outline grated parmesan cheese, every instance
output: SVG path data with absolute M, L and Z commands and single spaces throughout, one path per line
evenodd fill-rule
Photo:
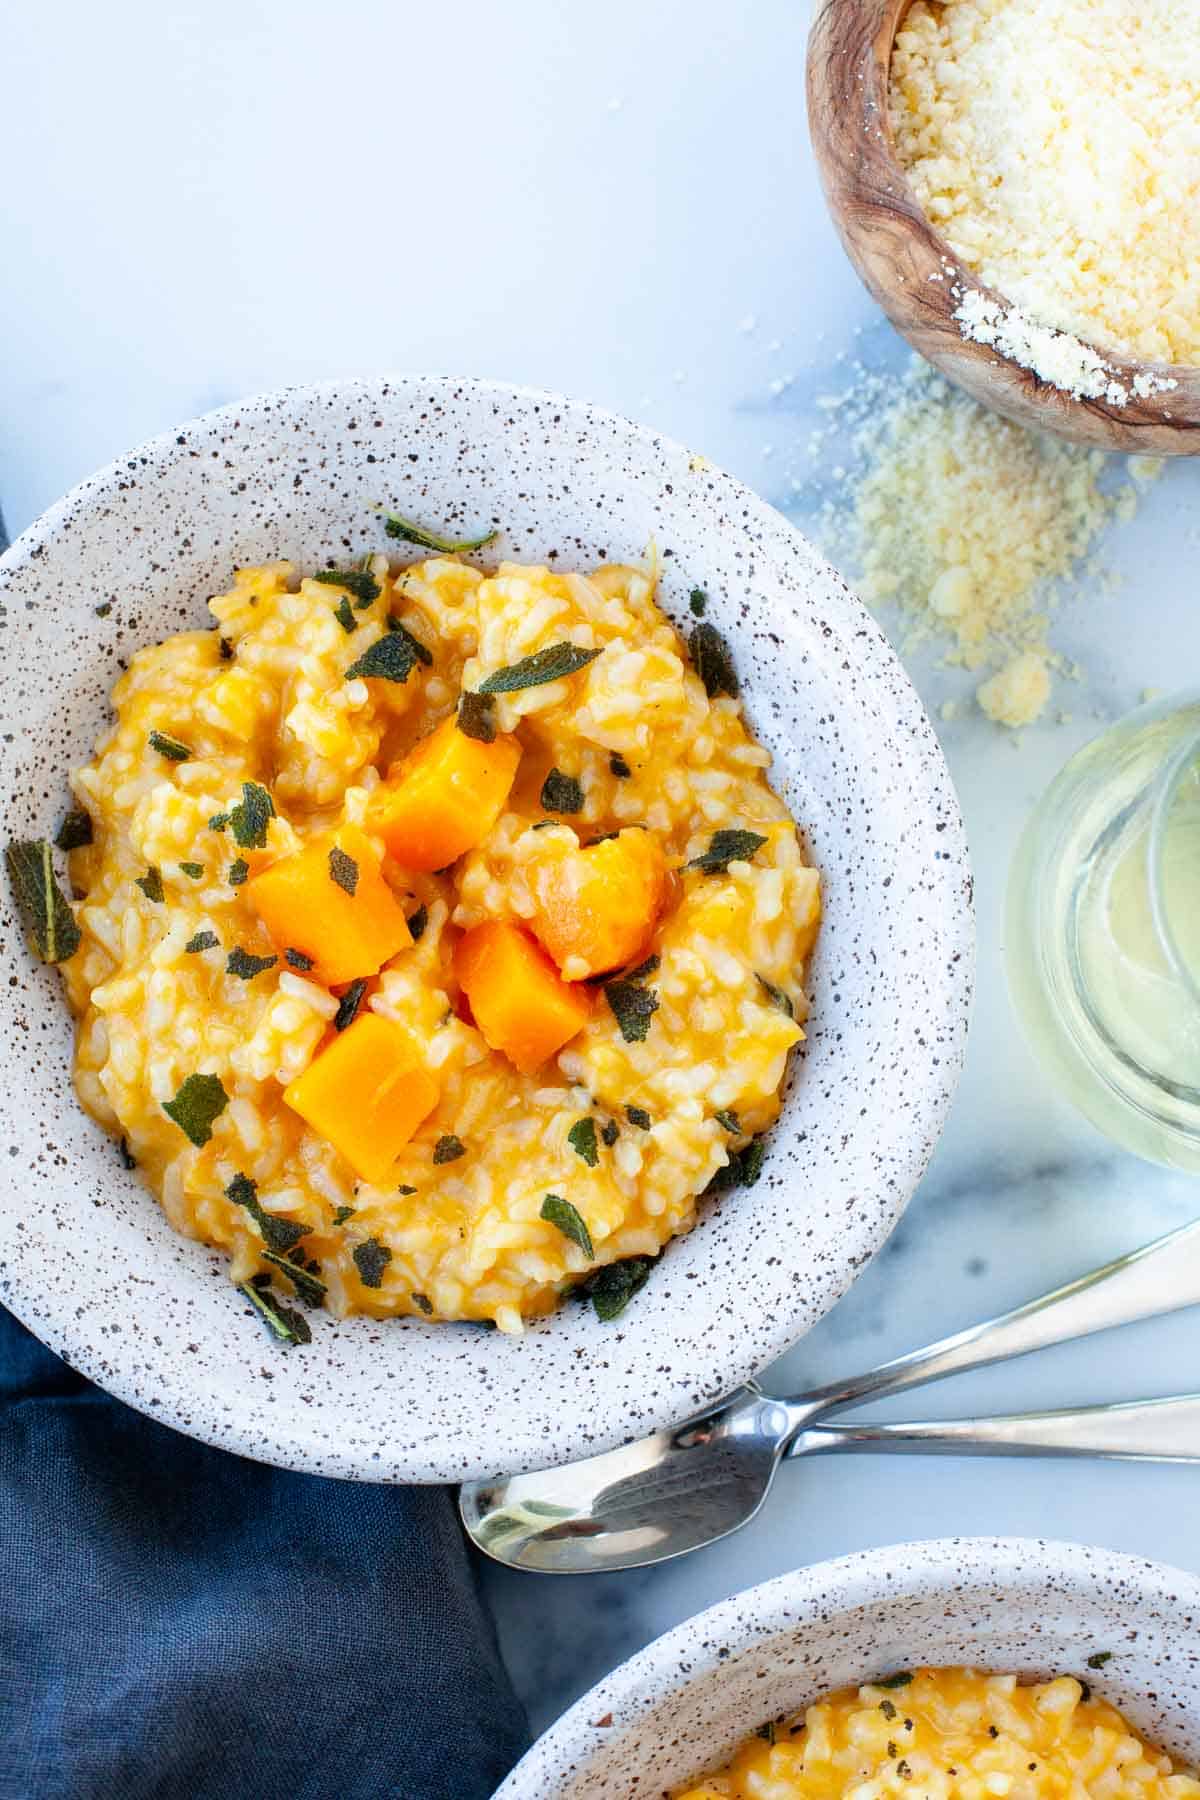
M 1108 524 L 1133 518 L 1141 490 L 1162 468 L 1153 458 L 1120 459 L 1029 431 L 981 407 L 915 356 L 901 374 L 859 373 L 847 393 L 819 402 L 829 421 L 809 445 L 815 456 L 827 450 L 850 470 L 837 470 L 816 527 L 829 554 L 849 573 L 867 604 L 897 606 L 903 622 L 902 651 L 937 646 L 943 662 L 981 676 L 975 698 L 990 717 L 1015 729 L 1040 717 L 1051 695 L 1051 672 L 1077 674 L 1051 646 L 1049 618 L 1063 586 L 1086 574 L 1094 585 L 1104 579 L 1089 558 L 1097 536 Z M 1111 479 L 1124 467 L 1132 479 Z
M 890 118 L 898 154 L 927 216 L 965 264 L 1012 303 L 1012 310 L 986 319 L 976 311 L 959 320 L 965 331 L 1040 372 L 1037 354 L 1058 362 L 1055 385 L 1111 400 L 1101 359 L 1071 367 L 1082 344 L 1020 343 L 1021 336 L 1048 327 L 1137 359 L 1200 364 L 1200 9 L 1190 0 L 915 0 L 897 36 L 891 71 Z

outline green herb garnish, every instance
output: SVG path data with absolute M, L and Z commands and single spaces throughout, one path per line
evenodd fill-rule
M 164 891 L 160 869 L 151 865 L 147 870 L 145 875 L 136 879 L 135 883 L 152 903 L 161 904 L 164 900 Z
M 348 598 L 344 594 L 332 612 L 344 631 L 348 635 L 354 632 L 357 628 L 358 624 Z
M 756 978 L 760 985 L 776 1007 L 790 1018 L 795 1016 L 793 1003 L 785 991 L 769 981 L 760 974 L 756 974 Z
M 610 1008 L 619 1026 L 622 1037 L 626 1042 L 640 1042 L 646 1039 L 653 1014 L 658 1009 L 659 1001 L 654 992 L 631 979 L 620 979 L 605 983 L 604 992 Z
M 545 779 L 540 794 L 540 803 L 547 812 L 563 814 L 577 814 L 582 810 L 584 803 L 584 792 L 579 780 L 563 773 L 555 767 L 551 769 Z
M 373 1237 L 354 1247 L 352 1255 L 363 1285 L 369 1288 L 378 1288 L 382 1285 L 383 1275 L 393 1256 L 391 1248 Z
M 68 901 L 57 882 L 52 869 L 50 844 L 44 840 L 18 841 L 7 846 L 6 860 L 11 887 L 30 947 L 40 960 L 47 963 L 59 963 L 74 954 L 81 940 L 81 934 Z
M 226 1197 L 233 1203 L 244 1208 L 258 1227 L 269 1250 L 282 1254 L 292 1250 L 307 1233 L 309 1228 L 302 1224 L 273 1215 L 263 1208 L 257 1197 L 257 1184 L 243 1173 L 237 1173 L 225 1189 Z
M 625 758 L 617 752 L 611 752 L 609 761 L 610 771 L 616 778 L 627 779 L 631 777 L 632 773 L 631 767 Z
M 586 650 L 565 641 L 549 646 L 513 665 L 496 670 L 481 683 L 478 691 L 483 694 L 508 693 L 551 682 L 576 673 L 602 654 L 600 649 Z
M 239 858 L 230 865 L 227 874 L 227 880 L 229 885 L 236 887 L 243 885 L 248 878 L 249 870 L 248 862 L 243 858 Z
M 226 964 L 226 972 L 243 980 L 248 981 L 275 966 L 278 960 L 274 955 L 263 957 L 250 953 L 240 947 L 236 947 L 229 953 Z
M 719 1192 L 738 1186 L 752 1186 L 756 1184 L 762 1172 L 766 1151 L 766 1138 L 761 1136 L 751 1140 L 741 1151 L 731 1154 L 727 1164 L 715 1174 L 709 1185 L 709 1192 Z
M 893 1690 L 901 1688 L 911 1684 L 913 1677 L 911 1673 L 906 1671 L 901 1671 L 884 1678 L 877 1679 L 871 1684 L 878 1688 Z
M 260 1286 L 254 1281 L 239 1284 L 239 1290 L 253 1305 L 275 1338 L 288 1345 L 311 1343 L 311 1329 L 302 1314 L 278 1301 L 267 1286 Z
M 428 921 L 428 907 L 423 903 L 406 919 L 410 935 L 414 943 L 420 939 L 427 927 Z
M 412 1186 L 401 1184 L 395 1190 L 398 1195 L 409 1196 L 416 1194 L 418 1190 Z
M 379 597 L 381 590 L 379 583 L 374 575 L 365 569 L 347 570 L 334 568 L 317 571 L 312 578 L 319 583 L 344 589 L 352 596 L 360 607 L 367 606 Z
M 593 1244 L 586 1224 L 579 1212 L 570 1202 L 555 1194 L 547 1194 L 543 1201 L 539 1216 L 556 1227 L 560 1232 L 579 1247 L 590 1260 L 594 1255 Z
M 216 832 L 223 832 L 229 824 L 229 812 L 214 814 L 208 821 L 208 828 Z
M 426 666 L 433 666 L 433 655 L 423 643 L 410 632 L 397 615 L 389 614 L 386 622 L 388 631 L 402 637 L 418 660 Z
M 466 1154 L 465 1146 L 456 1135 L 446 1134 L 438 1138 L 433 1151 L 432 1160 L 434 1165 L 446 1164 L 457 1160 Z
M 644 1109 L 635 1105 L 626 1105 L 625 1112 L 629 1122 L 642 1131 L 649 1131 L 652 1127 L 652 1120 L 650 1114 Z
M 777 1730 L 775 1721 L 770 1721 L 756 1729 L 756 1735 L 771 1745 L 775 1745 L 777 1738 Z
M 612 1147 L 616 1142 L 619 1136 L 619 1127 L 614 1119 L 610 1118 L 605 1123 L 601 1129 L 601 1139 L 607 1147 Z
M 432 662 L 431 655 L 403 627 L 390 630 L 372 644 L 345 672 L 346 680 L 358 677 L 388 680 L 395 683 L 404 683 L 419 662 Z
M 714 1114 L 714 1118 L 727 1131 L 736 1134 L 740 1131 L 740 1127 L 736 1112 L 729 1109 L 719 1109 Z
M 598 1270 L 582 1284 L 582 1290 L 590 1298 L 597 1317 L 603 1322 L 611 1322 L 622 1314 L 633 1296 L 646 1282 L 656 1259 L 648 1256 L 635 1256 L 608 1264 Z
M 184 946 L 185 953 L 196 953 L 219 947 L 219 939 L 216 933 L 210 930 L 202 930 L 195 933 Z
M 352 1205 L 344 1204 L 338 1206 L 333 1216 L 332 1222 L 334 1226 L 340 1226 L 356 1212 L 356 1208 Z
M 266 788 L 255 782 L 242 782 L 242 800 L 231 809 L 229 816 L 235 842 L 242 848 L 262 848 L 266 847 L 268 823 L 275 814 L 275 808 L 270 794 Z
M 1095 1671 L 1102 1669 L 1113 1657 L 1113 1651 L 1101 1651 L 1089 1655 L 1086 1660 L 1086 1666 Z
M 434 1310 L 431 1302 L 425 1294 L 413 1291 L 410 1296 L 412 1301 L 423 1314 L 431 1316 Z
M 310 971 L 314 965 L 314 958 L 294 947 L 290 947 L 285 950 L 285 961 L 290 968 L 303 972 Z
M 625 975 L 624 979 L 629 981 L 640 982 L 645 980 L 659 969 L 661 961 L 659 954 L 652 953 L 648 958 Z
M 739 692 L 739 683 L 728 648 L 722 635 L 710 623 L 702 622 L 695 626 L 689 636 L 688 645 L 693 664 L 710 699 L 724 693 L 735 698 Z
M 692 613 L 698 618 L 703 617 L 706 612 L 708 603 L 705 591 L 699 588 L 694 588 L 691 592 L 689 598 L 689 606 Z
M 721 829 L 714 833 L 707 850 L 687 863 L 685 867 L 712 873 L 727 871 L 729 863 L 734 860 L 749 861 L 768 840 L 765 836 L 745 829 Z
M 193 1073 L 184 1080 L 173 1100 L 163 1103 L 163 1110 L 178 1126 L 196 1147 L 202 1147 L 211 1140 L 213 1123 L 228 1106 L 228 1095 L 219 1077 L 214 1074 Z
M 54 841 L 56 847 L 62 851 L 67 852 L 93 844 L 94 838 L 93 822 L 89 813 L 83 809 L 72 809 L 65 814 Z
M 337 845 L 329 851 L 328 860 L 330 878 L 351 897 L 355 896 L 359 875 L 359 869 L 356 861 Z
M 498 529 L 494 528 L 477 537 L 453 540 L 440 533 L 430 530 L 393 512 L 385 512 L 385 532 L 389 538 L 411 543 L 415 545 L 450 555 L 474 552 L 491 542 L 498 534 Z
M 323 1303 L 327 1290 L 327 1284 L 315 1271 L 293 1259 L 286 1258 L 269 1249 L 262 1251 L 263 1260 L 280 1270 L 292 1283 L 301 1299 L 310 1305 L 318 1306 Z
M 456 718 L 457 727 L 464 735 L 485 743 L 494 742 L 496 735 L 496 728 L 493 716 L 494 702 L 493 696 L 471 691 L 464 691 L 460 694 Z
M 191 748 L 174 737 L 154 729 L 148 733 L 148 743 L 156 752 L 168 760 L 175 762 L 182 762 L 189 759 L 192 754 Z
M 574 1150 L 590 1168 L 598 1165 L 598 1153 L 597 1134 L 595 1122 L 591 1117 L 585 1117 L 578 1120 L 570 1129 L 567 1135 L 567 1141 Z
M 189 861 L 178 863 L 179 870 L 193 880 L 199 880 L 203 878 L 205 873 L 204 866 L 196 862 Z
M 359 1012 L 368 986 L 367 978 L 359 978 L 351 983 L 341 998 L 333 1022 L 335 1031 L 340 1033 L 353 1023 Z

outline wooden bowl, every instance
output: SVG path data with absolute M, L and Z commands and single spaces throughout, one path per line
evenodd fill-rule
M 888 317 L 915 349 L 981 403 L 1019 423 L 1095 448 L 1151 455 L 1200 455 L 1200 367 L 1134 362 L 1093 345 L 1129 397 L 1123 407 L 1102 399 L 1077 399 L 991 348 L 964 338 L 953 314 L 964 293 L 975 291 L 1003 304 L 1004 297 L 980 283 L 926 219 L 897 158 L 889 121 L 889 71 L 895 36 L 911 0 L 818 0 L 808 51 L 807 82 L 810 131 L 827 203 L 850 260 Z M 1175 387 L 1143 399 L 1136 396 L 1134 378 L 1146 374 L 1175 381 Z

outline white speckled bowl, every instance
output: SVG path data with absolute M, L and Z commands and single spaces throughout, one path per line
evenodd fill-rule
M 653 1642 L 574 1705 L 534 1746 L 495 1795 L 495 1800 L 654 1800 L 726 1760 L 733 1748 L 760 1726 L 835 1689 L 920 1665 L 967 1665 L 1039 1678 L 1073 1672 L 1122 1711 L 1152 1744 L 1193 1767 L 1200 1765 L 1200 1580 L 1182 1571 L 1107 1551 L 1038 1540 L 965 1538 L 877 1549 L 785 1575 L 724 1601 Z M 1087 1667 L 1087 1657 L 1108 1651 L 1112 1658 L 1097 1672 Z
M 759 1184 L 708 1205 L 701 1225 L 671 1248 L 623 1322 L 606 1326 L 574 1305 L 516 1339 L 467 1327 L 315 1317 L 312 1346 L 285 1353 L 263 1336 L 213 1253 L 176 1235 L 114 1147 L 76 1107 L 69 1080 L 71 1033 L 56 974 L 35 967 L 5 911 L 0 1066 L 10 1117 L 0 1185 L 0 1298 L 57 1351 L 120 1398 L 203 1440 L 280 1465 L 379 1481 L 452 1480 L 565 1459 L 671 1422 L 760 1369 L 832 1305 L 887 1234 L 915 1186 L 942 1125 L 964 1048 L 973 967 L 970 879 L 957 804 L 937 742 L 915 694 L 877 626 L 802 537 L 742 486 L 681 447 L 585 404 L 481 381 L 414 377 L 297 389 L 221 410 L 143 446 L 76 489 L 25 533 L 0 562 L 8 695 L 1 758 L 9 837 L 52 832 L 64 806 L 67 769 L 89 756 L 121 658 L 177 629 L 206 624 L 205 597 L 228 586 L 232 567 L 286 555 L 307 566 L 385 543 L 368 503 L 380 498 L 432 525 L 504 527 L 490 556 L 556 560 L 565 567 L 640 557 L 653 537 L 663 557 L 665 605 L 686 619 L 688 590 L 703 585 L 736 654 L 752 724 L 776 756 L 776 778 L 806 832 L 827 885 L 811 1031 Z

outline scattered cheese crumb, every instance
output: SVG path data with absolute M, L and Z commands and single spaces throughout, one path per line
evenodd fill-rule
M 1068 679 L 1083 674 L 1054 651 L 1048 639 L 1049 619 L 1061 585 L 1084 577 L 1095 587 L 1106 581 L 1089 553 L 1104 527 L 1134 514 L 1141 491 L 1159 471 L 1155 459 L 1141 459 L 1136 481 L 1112 482 L 1124 461 L 1019 427 L 978 405 L 915 356 L 900 374 L 860 373 L 847 393 L 817 400 L 830 421 L 812 435 L 809 453 L 818 458 L 833 448 L 817 530 L 831 556 L 844 567 L 869 605 L 894 604 L 903 615 L 905 652 L 933 643 L 941 647 L 943 663 L 983 675 L 976 697 L 988 716 L 1014 727 L 1030 724 L 1042 713 L 1051 694 L 1051 670 Z M 852 467 L 842 469 L 848 437 Z
M 1011 302 L 1016 314 L 1137 359 L 1200 364 L 1200 37 L 1195 0 L 971 0 L 938 5 L 915 0 L 898 33 L 891 71 L 890 117 L 898 154 L 926 214 L 966 265 Z M 1018 337 L 1027 326 L 1008 316 L 988 327 Z M 1042 344 L 1030 353 L 1074 357 L 1074 350 Z M 1139 398 L 1150 397 L 1157 377 L 1134 381 Z M 1100 380 L 1091 367 L 1081 377 Z
M 1044 655 L 1030 649 L 1013 657 L 1004 667 L 977 688 L 976 697 L 981 708 L 992 720 L 1015 729 L 1030 724 L 1040 717 L 1050 696 L 1050 677 Z

